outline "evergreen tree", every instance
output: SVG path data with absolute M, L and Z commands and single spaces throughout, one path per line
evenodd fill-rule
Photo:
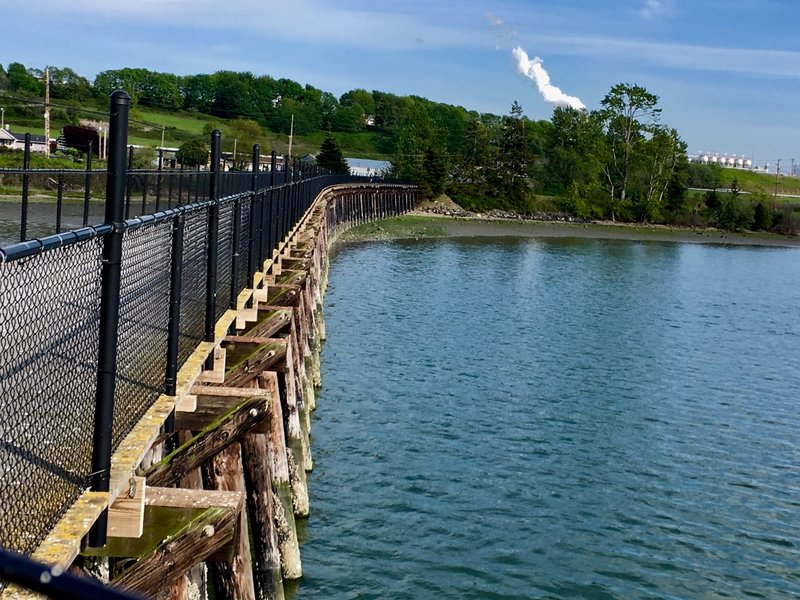
M 504 118 L 499 148 L 499 168 L 497 174 L 497 186 L 502 195 L 502 201 L 510 207 L 519 210 L 525 210 L 529 187 L 529 170 L 532 164 L 532 153 L 529 146 L 525 127 L 522 117 L 522 107 L 514 100 L 511 110 L 510 115 Z
M 317 155 L 316 160 L 318 165 L 335 173 L 348 173 L 349 169 L 346 161 L 343 156 L 340 148 L 336 140 L 332 136 L 327 136 L 323 142 Z

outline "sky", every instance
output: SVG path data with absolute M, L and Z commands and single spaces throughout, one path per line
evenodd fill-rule
M 181 74 L 208 73 L 223 69 L 288 78 L 340 95 L 353 88 L 417 95 L 483 112 L 506 114 L 515 99 L 530 119 L 549 119 L 554 107 L 544 101 L 533 82 L 519 72 L 511 52 L 518 46 L 540 61 L 554 85 L 594 110 L 612 86 L 621 82 L 641 85 L 659 97 L 663 122 L 678 130 L 692 152 L 744 155 L 761 165 L 782 159 L 782 172 L 789 172 L 792 157 L 800 164 L 800 9 L 797 0 L 441 0 L 225 0 L 4 0 L 2 8 L 4 40 L 0 63 L 21 62 L 30 67 L 68 66 L 89 79 L 105 69 L 139 67 Z

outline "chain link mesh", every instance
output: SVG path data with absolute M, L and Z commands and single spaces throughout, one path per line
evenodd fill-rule
M 0 546 L 28 553 L 38 545 L 57 520 L 86 487 L 91 464 L 98 343 L 102 241 L 94 239 L 19 261 L 0 265 L 0 328 L 3 350 L 0 354 L 0 523 Z
M 236 289 L 240 290 L 249 287 L 253 284 L 249 281 L 248 264 L 250 253 L 250 237 L 251 203 L 251 195 L 241 199 L 241 212 L 240 233 L 238 253 L 239 255 L 239 269 Z
M 180 322 L 180 331 L 178 363 L 182 363 L 191 355 L 198 343 L 203 340 L 206 297 L 208 209 L 204 208 L 187 214 L 184 229 L 183 265 L 181 291 Z
M 167 331 L 170 289 L 170 271 L 172 222 L 167 221 L 158 224 L 145 226 L 125 234 L 123 241 L 122 268 L 118 338 L 117 376 L 112 447 L 114 450 L 163 390 L 166 363 Z
M 227 201 L 219 205 L 219 228 L 217 286 L 215 320 L 219 319 L 229 307 L 230 297 L 230 287 L 232 275 L 231 265 L 232 257 L 232 245 L 234 221 L 234 201 Z

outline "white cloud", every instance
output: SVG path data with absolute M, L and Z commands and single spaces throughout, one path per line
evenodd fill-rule
M 652 19 L 664 14 L 666 10 L 663 0 L 644 0 L 643 5 L 636 11 L 638 15 L 645 19 Z
M 265 2 L 261 0 L 228 0 L 224 7 L 216 0 L 140 0 L 110 6 L 107 0 L 71 0 L 67 2 L 53 2 L 49 0 L 30 0 L 25 7 L 17 10 L 27 10 L 34 13 L 45 11 L 51 18 L 70 17 L 91 18 L 95 23 L 103 19 L 119 24 L 126 20 L 132 24 L 205 29 L 197 34 L 213 36 L 214 28 L 227 28 L 269 35 L 273 39 L 364 48 L 407 49 L 418 47 L 418 39 L 425 39 L 427 45 L 437 47 L 468 46 L 475 40 L 466 29 L 432 23 L 423 15 L 397 11 L 365 10 L 333 7 L 321 0 L 294 0 L 290 2 Z
M 645 64 L 685 70 L 733 73 L 788 79 L 800 79 L 800 52 L 794 51 L 718 47 L 645 41 L 604 37 L 542 35 L 529 37 L 526 43 L 548 48 L 548 53 L 596 58 L 616 58 L 628 64 Z

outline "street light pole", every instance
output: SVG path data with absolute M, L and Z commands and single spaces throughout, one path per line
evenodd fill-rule
M 0 108 L 0 129 L 4 129 L 4 114 L 5 110 L 4 108 Z

